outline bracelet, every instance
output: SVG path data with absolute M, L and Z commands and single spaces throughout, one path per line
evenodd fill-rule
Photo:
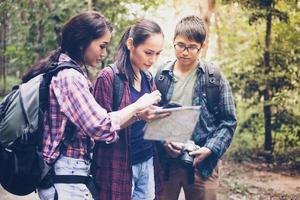
M 132 118 L 135 122 L 138 121 L 140 121 L 142 119 L 140 118 L 138 113 L 135 113 Z

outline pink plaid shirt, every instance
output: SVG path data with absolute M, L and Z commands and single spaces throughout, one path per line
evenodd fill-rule
M 53 162 L 59 155 L 59 145 L 64 137 L 64 132 L 67 120 L 68 119 L 77 126 L 74 138 L 64 154 L 65 156 L 73 158 L 84 159 L 87 152 L 87 141 L 89 136 L 92 140 L 90 149 L 94 144 L 93 140 L 101 140 L 110 143 L 115 141 L 119 138 L 117 132 L 120 128 L 120 117 L 114 112 L 109 113 L 96 102 L 92 94 L 92 84 L 89 80 L 86 73 L 82 74 L 74 69 L 64 69 L 52 78 L 49 90 L 49 107 L 44 116 L 44 129 L 43 152 L 44 159 L 49 163 Z M 65 54 L 60 54 L 59 63 L 61 63 L 71 59 Z

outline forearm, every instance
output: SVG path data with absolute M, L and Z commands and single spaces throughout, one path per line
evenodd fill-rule
M 119 115 L 120 119 L 120 124 L 121 128 L 125 128 L 133 123 L 134 123 L 135 119 L 136 113 L 140 111 L 140 110 L 136 104 L 134 103 L 133 103 L 120 110 L 115 112 L 116 113 Z
M 209 148 L 210 150 L 220 158 L 226 151 L 230 144 L 232 140 L 234 132 L 236 125 L 236 121 L 227 121 L 225 124 L 225 122 L 220 124 L 220 125 L 215 131 L 212 136 L 208 139 L 207 140 L 204 146 L 205 147 Z

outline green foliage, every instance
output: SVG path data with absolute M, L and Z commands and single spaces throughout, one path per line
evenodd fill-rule
M 124 31 L 136 20 L 143 17 L 143 13 L 147 11 L 147 10 L 151 8 L 156 8 L 160 4 L 164 2 L 164 0 L 150 0 L 146 1 L 140 0 L 95 0 L 94 3 L 93 9 L 102 13 L 114 24 L 114 35 L 112 38 L 111 44 L 108 50 L 108 55 L 104 61 L 102 66 L 106 66 L 107 64 L 112 62 L 114 56 L 120 39 Z
M 239 126 L 228 154 L 237 160 L 250 159 L 263 149 L 264 127 L 263 105 L 268 104 L 272 106 L 272 127 L 274 138 L 273 144 L 274 148 L 274 159 L 284 162 L 300 162 L 300 153 L 293 153 L 300 147 L 300 78 L 300 24 L 299 5 L 298 1 L 266 0 L 219 0 L 222 4 L 218 7 L 219 31 L 222 44 L 216 59 L 221 61 L 221 65 L 232 86 L 238 108 Z M 2 28 L 4 23 L 8 23 L 6 43 L 5 49 L 1 48 L 0 54 L 5 56 L 7 63 L 6 73 L 7 77 L 6 91 L 19 82 L 19 77 L 36 61 L 58 46 L 60 39 L 60 32 L 63 25 L 70 17 L 82 11 L 87 10 L 87 1 L 54 0 L 50 1 L 28 0 L 5 0 L 0 2 L 0 24 Z M 114 23 L 114 35 L 112 39 L 107 58 L 103 63 L 105 65 L 112 62 L 119 40 L 124 30 L 138 18 L 143 17 L 148 10 L 153 10 L 166 0 L 150 0 L 146 1 L 138 0 L 93 0 L 93 9 L 101 12 Z M 264 60 L 266 25 L 265 20 L 268 13 L 272 14 L 272 26 L 270 52 L 270 68 L 268 76 L 264 75 Z M 268 101 L 263 102 L 263 92 L 266 86 L 268 82 L 272 98 Z M 0 90 L 4 87 L 1 79 Z M 289 155 L 289 159 L 285 157 L 279 155 Z M 174 4 L 181 2 L 173 0 Z
M 223 49 L 218 58 L 222 63 L 232 85 L 239 106 L 238 110 L 239 126 L 229 153 L 239 158 L 253 154 L 263 148 L 264 130 L 264 126 L 263 105 L 268 104 L 272 106 L 272 129 L 274 138 L 273 143 L 274 155 L 275 157 L 287 151 L 291 152 L 300 147 L 300 106 L 299 102 L 300 92 L 299 54 L 300 50 L 300 24 L 299 5 L 294 1 L 246 1 L 222 1 L 223 3 L 219 9 L 221 18 L 220 25 Z M 265 36 L 266 32 L 265 19 L 268 12 L 272 12 L 272 26 L 270 51 L 270 69 L 268 74 L 264 76 L 264 64 Z M 270 101 L 263 101 L 263 93 L 267 82 L 272 96 Z M 299 158 L 299 154 L 292 155 L 294 161 Z M 273 9 L 268 8 L 269 3 L 272 3 Z
M 5 77 L 7 78 L 7 87 L 10 92 L 13 87 L 14 86 L 20 84 L 20 79 L 15 76 L 9 76 Z M 3 88 L 2 82 L 0 82 L 0 88 Z M 1 101 L 3 97 L 1 95 L 0 97 L 0 101 Z
M 21 77 L 33 63 L 46 56 L 49 51 L 51 51 L 59 46 L 61 34 L 60 33 L 64 23 L 72 16 L 81 12 L 87 10 L 87 1 L 52 0 L 51 1 L 29 0 L 6 0 L 0 2 L 0 12 L 8 15 L 0 15 L 0 23 L 4 21 L 8 23 L 7 36 L 5 39 L 6 45 L 5 49 L 1 47 L 1 54 L 5 56 L 7 63 L 6 75 Z M 112 21 L 115 27 L 115 32 L 109 52 L 108 58 L 105 63 L 112 61 L 113 55 L 120 37 L 125 28 L 131 24 L 137 17 L 141 17 L 136 13 L 144 13 L 147 9 L 157 7 L 162 1 L 157 0 L 141 1 L 125 0 L 127 1 L 103 0 L 93 0 L 93 6 L 94 10 L 102 12 L 106 17 Z M 132 10 L 132 8 L 137 8 L 138 12 Z M 3 89 L 7 91 L 8 86 Z
M 249 107 L 249 104 L 241 101 L 237 104 L 237 109 L 238 115 L 239 125 L 235 134 L 231 145 L 226 154 L 227 160 L 233 160 L 239 162 L 252 160 L 255 156 L 254 155 L 258 150 L 263 148 L 263 133 L 264 129 L 263 124 L 263 114 L 257 111 L 261 109 L 259 105 L 255 106 L 254 105 Z
M 56 0 L 52 2 L 51 8 L 43 1 L 33 0 L 29 1 L 25 0 L 20 0 L 18 1 L 6 1 L 6 7 L 1 7 L 1 12 L 6 12 L 8 16 L 9 27 L 7 41 L 7 48 L 4 54 L 8 61 L 8 74 L 15 74 L 16 72 L 20 75 L 37 60 L 43 57 L 51 50 L 55 49 L 57 46 L 57 36 L 55 30 L 62 26 L 62 23 L 72 15 L 83 9 L 84 4 L 79 2 L 69 1 L 65 0 L 61 1 Z

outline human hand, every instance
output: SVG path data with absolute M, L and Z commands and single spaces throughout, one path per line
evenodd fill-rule
M 137 107 L 138 110 L 140 111 L 154 104 L 158 103 L 161 99 L 161 93 L 157 90 L 156 90 L 151 93 L 147 93 L 145 94 L 141 97 L 134 103 Z
M 170 116 L 171 112 L 157 113 L 157 110 L 159 107 L 151 105 L 151 106 L 148 107 L 140 111 L 136 114 L 139 118 L 146 121 L 148 120 L 164 118 L 165 117 Z
M 181 149 L 182 149 L 184 145 L 183 143 L 173 142 L 167 142 L 167 140 L 164 144 L 164 146 L 166 150 L 167 153 L 173 158 L 177 158 L 181 153 Z
M 197 165 L 207 157 L 212 154 L 212 152 L 209 148 L 205 147 L 200 147 L 202 148 L 199 148 L 193 151 L 189 152 L 189 155 L 194 156 L 195 156 L 193 164 L 195 166 Z

